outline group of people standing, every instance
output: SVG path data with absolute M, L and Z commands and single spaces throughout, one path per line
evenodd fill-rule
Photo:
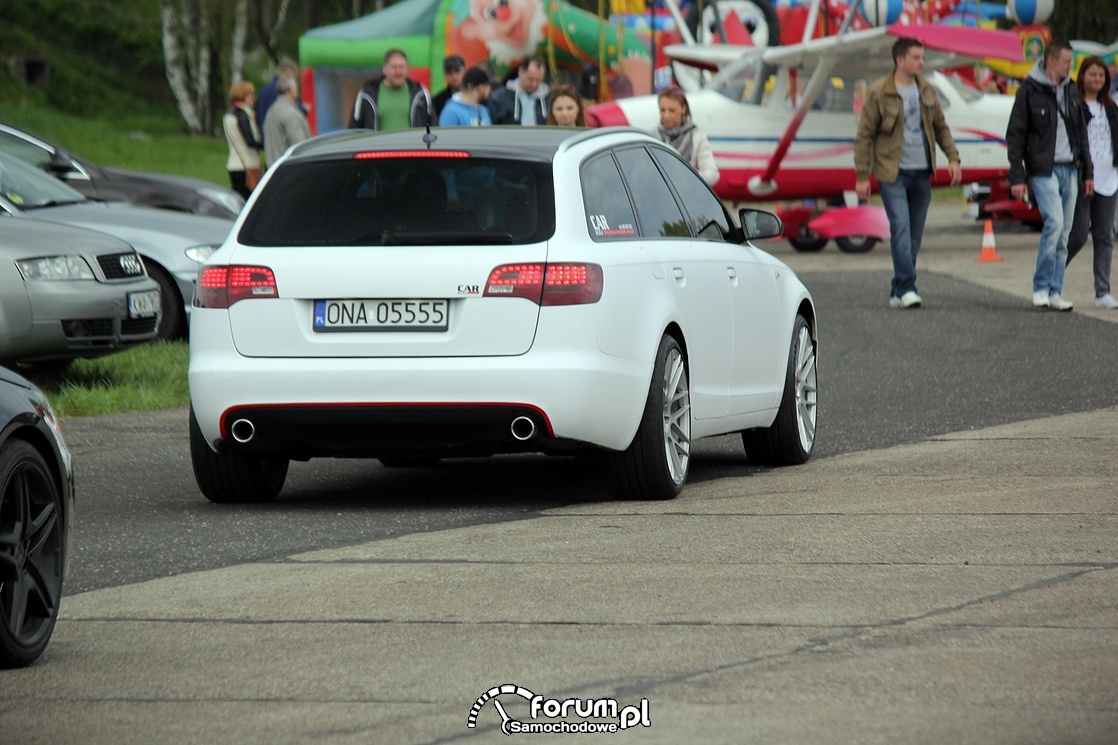
M 433 105 L 440 126 L 539 125 L 568 126 L 585 126 L 585 105 L 581 94 L 572 86 L 562 85 L 551 87 L 545 81 L 546 63 L 541 56 L 530 56 L 518 66 L 515 76 L 503 83 L 496 81 L 485 67 L 478 65 L 465 70 L 462 57 L 450 56 L 444 62 L 444 75 L 449 86 L 434 98 Z
M 1111 81 L 1108 67 L 1100 57 L 1089 57 L 1082 61 L 1076 83 L 1069 79 L 1074 54 L 1069 43 L 1053 40 L 1018 90 L 1006 135 L 1009 154 L 1011 192 L 1016 199 L 1024 199 L 1030 194 L 1044 221 L 1033 280 L 1033 306 L 1061 311 L 1071 310 L 1073 304 L 1061 296 L 1066 264 L 1084 247 L 1089 232 L 1094 242 L 1094 283 L 1097 308 L 1118 309 L 1118 302 L 1111 294 L 1109 280 L 1113 250 L 1112 235 L 1118 191 L 1118 110 L 1110 95 Z
M 1093 238 L 1096 308 L 1118 308 L 1110 287 L 1115 211 L 1118 200 L 1118 112 L 1110 70 L 1103 59 L 1093 55 L 1082 60 L 1075 83 L 1070 78 L 1074 52 L 1069 43 L 1054 39 L 1017 90 L 1006 133 L 1011 194 L 1017 199 L 1031 197 L 1043 221 L 1032 285 L 1034 307 L 1070 312 L 1074 304 L 1062 296 L 1066 265 L 1085 246 L 1088 235 Z M 921 77 L 924 65 L 923 46 L 915 39 L 901 38 L 893 46 L 894 72 L 867 89 L 855 141 L 856 192 L 863 201 L 870 195 L 870 175 L 876 178 L 889 222 L 894 271 L 888 304 L 894 308 L 919 308 L 923 301 L 917 291 L 915 267 L 929 204 L 938 144 L 948 158 L 951 185 L 961 182 L 960 159 L 934 89 Z
M 434 98 L 433 103 L 440 126 L 543 125 L 581 127 L 586 125 L 584 99 L 575 87 L 567 85 L 550 86 L 544 82 L 546 64 L 540 56 L 529 57 L 517 68 L 517 75 L 503 84 L 494 80 L 485 68 L 476 66 L 466 70 L 461 56 L 449 56 L 444 63 L 444 72 L 449 86 Z
M 513 77 L 501 85 L 483 65 L 466 68 L 463 58 L 454 54 L 444 58 L 443 69 L 446 87 L 432 98 L 423 84 L 410 78 L 406 53 L 392 48 L 383 55 L 381 75 L 365 83 L 355 98 L 348 127 L 385 131 L 428 126 L 550 125 L 572 127 L 586 127 L 585 103 L 577 88 L 567 85 L 549 86 L 545 81 L 547 69 L 545 60 L 536 54 L 522 61 Z M 232 188 L 247 198 L 262 176 L 261 153 L 267 168 L 292 145 L 311 136 L 305 111 L 299 101 L 299 70 L 294 61 L 286 58 L 277 65 L 276 76 L 256 95 L 253 84 L 243 81 L 232 85 L 228 95 L 230 107 L 222 120 L 229 149 L 227 167 Z M 675 147 L 712 186 L 719 176 L 708 140 L 693 124 L 685 93 L 676 87 L 660 92 L 661 123 L 654 134 Z
M 223 117 L 223 128 L 229 151 L 226 165 L 232 189 L 247 198 L 261 178 L 264 166 L 270 166 L 293 144 L 309 138 L 311 134 L 305 111 L 299 99 L 299 69 L 295 62 L 285 58 L 277 66 L 276 74 L 257 95 L 252 83 L 245 81 L 236 82 L 229 88 L 228 99 L 230 107 Z
M 1118 203 L 1118 106 L 1113 95 L 1118 86 L 1104 60 L 1096 56 L 1084 58 L 1075 83 L 1069 78 L 1074 53 L 1066 41 L 1049 42 L 1043 55 L 1017 91 L 1006 134 L 1012 195 L 1019 200 L 1030 196 L 1044 220 L 1033 278 L 1033 306 L 1063 312 L 1074 307 L 1062 294 L 1066 267 L 1092 237 L 1094 246 L 1093 274 L 1097 308 L 1118 309 L 1110 284 L 1115 214 Z M 921 42 L 901 37 L 892 47 L 894 70 L 866 90 L 854 144 L 857 195 L 863 201 L 869 198 L 871 174 L 877 181 L 889 223 L 893 269 L 888 305 L 893 308 L 919 308 L 923 302 L 916 285 L 916 264 L 930 202 L 937 144 L 947 156 L 950 185 L 962 183 L 961 161 L 935 90 L 922 76 L 925 60 Z M 395 48 L 384 53 L 381 76 L 366 83 L 356 97 L 348 127 L 383 131 L 429 126 L 545 125 L 579 127 L 586 125 L 584 100 L 574 86 L 547 86 L 544 58 L 531 55 L 520 64 L 514 77 L 501 86 L 482 65 L 467 69 L 461 56 L 447 56 L 444 61 L 445 88 L 432 98 L 422 84 L 409 78 L 406 53 Z M 311 136 L 298 95 L 298 66 L 285 59 L 257 98 L 251 82 L 236 82 L 229 90 L 230 108 L 222 121 L 229 147 L 227 166 L 232 188 L 247 197 L 262 176 L 260 153 L 268 166 L 293 144 Z M 685 92 L 672 86 L 659 92 L 660 123 L 652 133 L 679 152 L 710 185 L 720 178 L 708 140 L 693 122 Z
M 495 84 L 486 69 L 478 65 L 467 70 L 461 57 L 451 56 L 444 61 L 444 75 L 448 87 L 433 98 L 433 107 L 440 126 L 486 126 L 494 124 L 547 125 L 577 127 L 586 126 L 584 101 L 577 88 L 567 85 L 549 87 L 544 81 L 547 65 L 541 56 L 528 57 L 519 67 L 516 76 L 503 85 Z M 685 93 L 680 88 L 668 88 L 659 93 L 660 123 L 654 133 L 664 142 L 670 144 L 713 186 L 720 176 L 708 140 L 693 122 Z

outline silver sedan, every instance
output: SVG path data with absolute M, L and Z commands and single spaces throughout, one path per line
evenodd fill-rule
M 115 237 L 89 230 L 28 219 L 0 218 L 0 345 L 0 363 L 64 361 L 79 357 L 97 357 L 147 342 L 156 337 L 160 318 L 160 293 L 158 285 L 146 274 L 141 258 L 131 246 Z
M 162 298 L 161 316 L 158 333 L 159 338 L 171 339 L 183 336 L 186 328 L 188 308 L 192 301 L 194 285 L 200 265 L 225 239 L 234 223 L 229 220 L 119 203 L 106 203 L 90 200 L 62 182 L 19 160 L 0 153 L 0 216 L 33 217 L 40 220 L 83 227 L 109 234 L 129 243 L 143 259 L 148 275 L 159 284 Z

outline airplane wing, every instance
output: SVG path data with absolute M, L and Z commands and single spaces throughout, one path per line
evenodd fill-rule
M 927 70 L 969 64 L 987 58 L 1023 61 L 1023 50 L 1019 37 L 1011 32 L 989 29 L 931 24 L 895 25 L 848 32 L 844 35 L 817 38 L 803 43 L 765 48 L 761 53 L 764 61 L 772 65 L 812 70 L 824 63 L 832 64 L 832 74 L 871 77 L 889 72 L 893 66 L 890 54 L 892 44 L 900 37 L 916 38 L 924 45 Z M 718 69 L 740 58 L 744 51 L 756 52 L 756 48 L 721 44 L 705 46 L 679 44 L 666 46 L 664 53 L 672 59 L 706 69 Z
M 756 50 L 756 48 L 739 45 L 716 44 L 710 45 L 675 44 L 666 46 L 663 51 L 669 58 L 691 66 L 714 71 L 739 59 L 745 50 Z
M 971 64 L 988 57 L 1022 62 L 1023 50 L 1019 37 L 1011 32 L 989 29 L 929 24 L 895 25 L 851 32 L 843 36 L 824 37 L 801 44 L 767 48 L 763 53 L 763 59 L 772 65 L 812 69 L 825 59 L 834 60 L 836 75 L 882 74 L 892 69 L 891 46 L 900 37 L 916 38 L 925 48 L 926 70 Z

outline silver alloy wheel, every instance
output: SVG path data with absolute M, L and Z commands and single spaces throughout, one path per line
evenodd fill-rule
M 807 453 L 812 451 L 816 433 L 817 399 L 816 361 L 815 348 L 806 325 L 799 329 L 796 347 L 797 353 L 794 371 L 795 379 L 794 386 L 796 402 L 796 423 L 801 446 Z
M 689 388 L 685 363 L 679 348 L 670 351 L 664 371 L 663 422 L 663 435 L 667 464 L 673 483 L 681 484 L 687 475 L 690 452 L 690 441 L 691 437 Z

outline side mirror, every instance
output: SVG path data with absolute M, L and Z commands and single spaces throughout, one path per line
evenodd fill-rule
M 67 174 L 75 170 L 74 162 L 66 154 L 56 151 L 51 154 L 49 166 L 51 172 L 59 176 Z
M 739 218 L 743 233 L 746 240 L 753 240 L 771 238 L 781 236 L 784 231 L 782 222 L 778 216 L 770 212 L 752 208 L 740 208 L 739 213 Z

